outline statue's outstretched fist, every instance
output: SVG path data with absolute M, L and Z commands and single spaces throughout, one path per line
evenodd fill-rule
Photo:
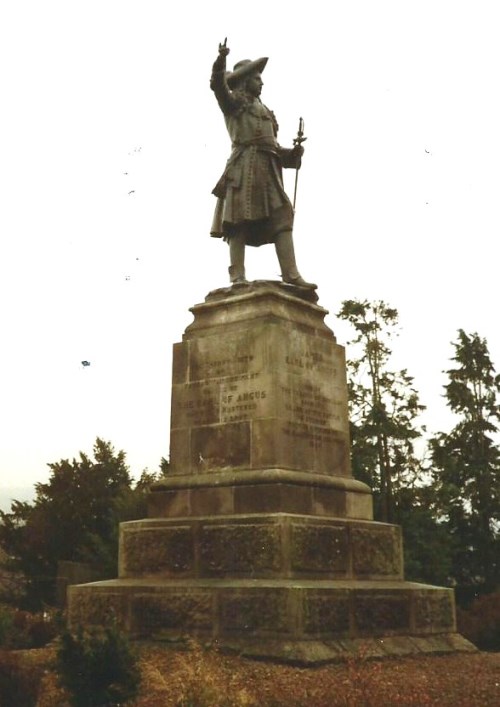
M 226 43 L 227 43 L 227 36 L 224 41 L 224 43 L 220 43 L 219 46 L 219 54 L 226 56 L 229 54 L 230 50 Z

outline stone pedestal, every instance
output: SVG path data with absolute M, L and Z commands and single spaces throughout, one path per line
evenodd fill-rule
M 174 344 L 169 477 L 151 489 L 148 519 L 120 524 L 119 579 L 69 588 L 69 620 L 72 625 L 102 623 L 111 612 L 133 637 L 174 639 L 189 633 L 247 654 L 311 663 L 334 659 L 363 641 L 374 655 L 473 649 L 456 633 L 453 591 L 404 581 L 401 528 L 372 521 L 372 491 L 351 475 L 346 376 L 344 351 L 324 322 L 326 311 L 316 303 L 316 295 L 280 283 L 258 282 L 211 292 L 205 302 L 192 308 L 195 320 L 185 331 L 182 343 Z

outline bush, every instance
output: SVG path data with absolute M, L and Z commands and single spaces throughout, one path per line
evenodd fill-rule
M 97 629 L 90 631 L 85 631 L 80 627 L 75 635 L 68 631 L 64 632 L 61 638 L 61 644 L 58 654 L 58 667 L 62 685 L 70 693 L 73 707 L 95 707 L 107 705 L 120 705 L 137 696 L 140 680 L 137 657 L 125 635 L 114 626 L 103 629 Z
M 476 599 L 468 609 L 457 608 L 457 619 L 458 629 L 460 633 L 482 650 L 493 651 L 500 651 L 500 593 L 494 593 L 481 596 Z

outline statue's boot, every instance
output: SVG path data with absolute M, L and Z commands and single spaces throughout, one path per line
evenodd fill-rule
M 276 252 L 281 270 L 282 278 L 283 282 L 307 289 L 316 289 L 317 285 L 304 280 L 298 271 L 296 263 L 292 235 L 292 231 L 285 231 L 278 234 L 275 243 Z
M 247 282 L 245 274 L 245 238 L 243 234 L 236 234 L 229 239 L 230 259 L 229 275 L 231 284 L 244 284 Z

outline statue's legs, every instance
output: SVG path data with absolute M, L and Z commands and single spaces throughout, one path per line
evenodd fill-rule
M 278 259 L 281 270 L 282 279 L 284 282 L 309 289 L 316 289 L 316 284 L 306 282 L 299 273 L 296 263 L 292 234 L 291 230 L 280 232 L 277 236 L 275 242 L 275 246 Z
M 303 279 L 298 270 L 295 257 L 292 235 L 292 231 L 281 231 L 276 237 L 275 242 L 275 247 L 281 271 L 283 281 L 296 286 L 311 289 L 316 289 L 316 284 L 310 283 Z M 229 274 L 231 284 L 242 284 L 247 282 L 245 274 L 245 251 L 246 235 L 243 231 L 234 234 L 229 238 L 230 260 Z
M 229 238 L 230 260 L 230 265 L 229 269 L 230 281 L 233 284 L 241 284 L 246 282 L 245 271 L 245 234 L 242 232 L 233 235 Z

